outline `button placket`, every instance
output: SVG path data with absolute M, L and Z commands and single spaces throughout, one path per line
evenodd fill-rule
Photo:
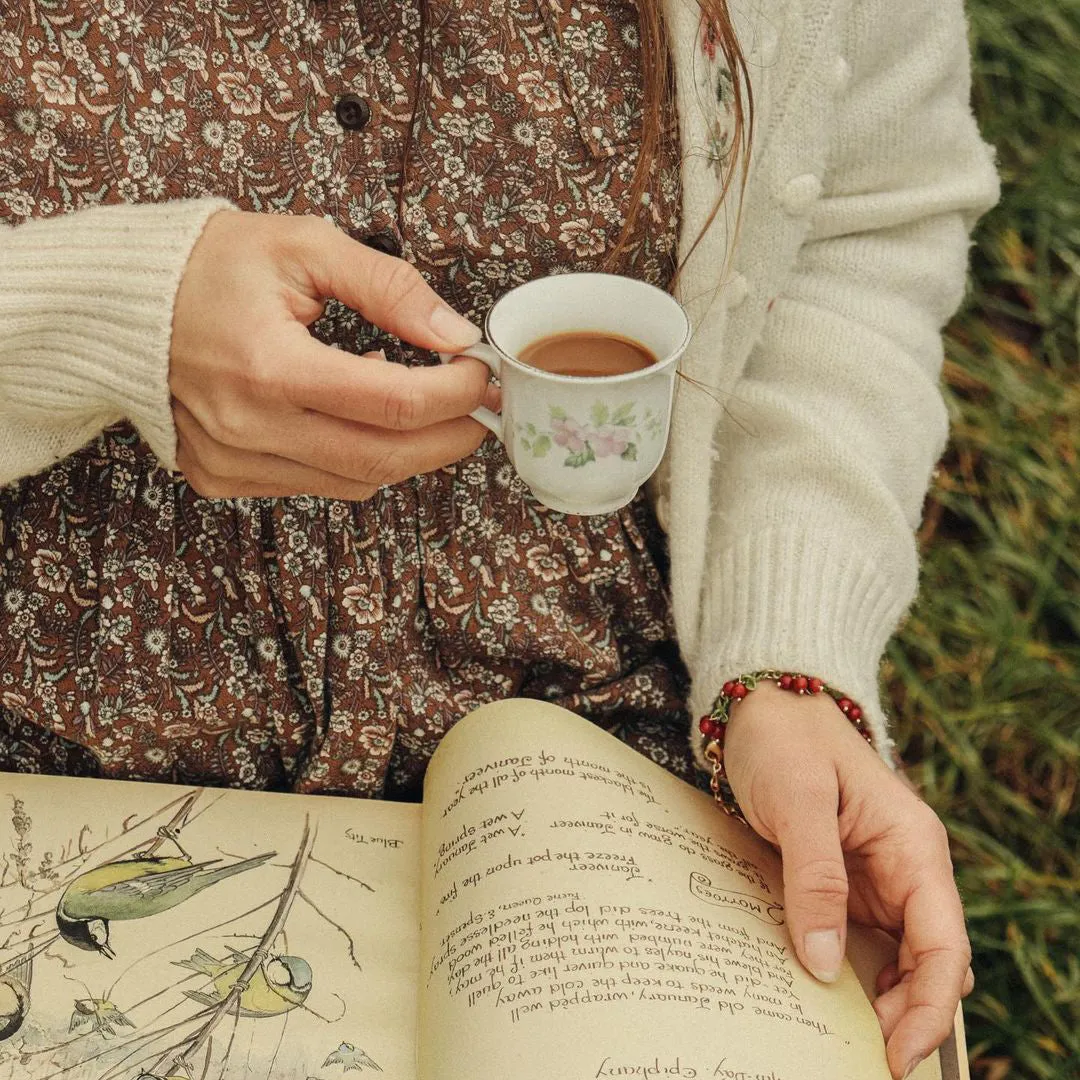
M 734 309 L 738 308 L 747 300 L 750 290 L 749 281 L 742 272 L 734 272 L 728 281 L 725 293 L 729 308 Z
M 386 182 L 384 132 L 385 114 L 378 87 L 371 78 L 372 32 L 365 23 L 365 6 L 347 4 L 340 7 L 343 40 L 356 43 L 344 60 L 343 68 L 323 75 L 329 97 L 323 125 L 331 140 L 336 167 L 329 199 L 337 224 L 353 237 L 366 243 L 372 236 L 381 238 L 373 247 L 391 254 L 400 254 L 401 246 L 396 237 L 395 200 Z
M 807 173 L 793 178 L 784 185 L 778 195 L 780 203 L 788 214 L 798 217 L 807 215 L 823 194 L 823 181 L 814 173 Z

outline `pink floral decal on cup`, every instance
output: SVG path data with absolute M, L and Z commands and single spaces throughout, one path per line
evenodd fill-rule
M 661 420 L 650 407 L 645 409 L 640 419 L 635 415 L 637 402 L 625 402 L 613 411 L 607 404 L 598 401 L 591 408 L 588 423 L 583 423 L 572 417 L 559 406 L 549 406 L 550 427 L 543 431 L 532 423 L 518 426 L 521 447 L 535 458 L 545 458 L 555 446 L 568 451 L 563 464 L 568 467 L 579 468 L 600 459 L 616 456 L 628 461 L 637 461 L 638 445 L 645 436 L 655 440 L 663 433 Z

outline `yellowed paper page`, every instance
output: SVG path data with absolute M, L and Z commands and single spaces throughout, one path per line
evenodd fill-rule
M 8 775 L 0 774 L 0 1080 L 333 1080 L 379 1069 L 386 1080 L 414 1080 L 417 1009 L 419 806 Z
M 819 984 L 799 967 L 785 928 L 778 859 L 750 830 L 722 816 L 708 797 L 695 791 L 582 719 L 540 703 L 517 701 L 485 707 L 453 729 L 439 749 L 425 794 L 422 848 L 421 1032 L 420 1080 L 509 1077 L 602 1080 L 609 1077 L 710 1078 L 717 1080 L 889 1080 L 877 1018 L 851 969 L 831 988 Z

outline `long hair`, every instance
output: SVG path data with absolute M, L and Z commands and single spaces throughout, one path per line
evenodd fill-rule
M 608 258 L 609 266 L 620 253 L 630 237 L 643 203 L 653 161 L 661 145 L 665 104 L 674 100 L 675 86 L 662 10 L 662 0 L 638 0 L 641 35 L 641 59 L 643 94 L 640 152 L 630 187 L 629 205 L 623 230 Z M 701 233 L 687 250 L 671 284 L 672 289 L 683 266 L 727 199 L 740 166 L 749 154 L 753 127 L 753 94 L 746 60 L 737 37 L 726 0 L 697 0 L 702 15 L 703 27 L 711 46 L 722 56 L 731 77 L 732 115 L 731 138 L 722 167 L 721 191 Z M 746 170 L 742 169 L 741 187 L 745 187 Z M 735 220 L 741 216 L 741 193 Z
M 605 269 L 612 265 L 629 241 L 644 201 L 654 161 L 661 147 L 665 129 L 665 106 L 674 99 L 674 74 L 670 62 L 661 0 L 638 0 L 643 101 L 639 155 L 631 181 L 628 208 L 622 232 L 605 260 Z M 726 0 L 697 0 L 710 44 L 723 58 L 731 77 L 732 132 L 727 154 L 722 164 L 722 185 L 717 201 L 702 231 L 688 250 L 676 271 L 673 287 L 686 260 L 727 199 L 740 166 L 749 156 L 753 132 L 753 95 L 748 66 L 737 37 Z M 402 179 L 406 174 L 416 121 L 425 99 L 429 17 L 428 0 L 420 0 L 419 53 L 413 108 L 403 150 Z M 399 188 L 398 208 L 399 218 L 403 210 L 404 181 Z M 735 219 L 741 216 L 742 190 Z M 745 188 L 746 170 L 742 169 L 741 188 Z

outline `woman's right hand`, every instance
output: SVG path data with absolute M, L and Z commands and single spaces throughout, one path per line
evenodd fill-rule
M 725 736 L 724 761 L 732 788 L 753 828 L 782 852 L 787 925 L 801 963 L 824 983 L 837 979 L 845 952 L 848 919 L 889 933 L 899 942 L 899 960 L 879 972 L 875 1007 L 885 1037 L 892 1076 L 903 1079 L 949 1036 L 959 999 L 972 991 L 971 951 L 943 824 L 900 776 L 889 769 L 827 694 L 796 696 L 766 680 L 734 708 Z
M 357 356 L 318 342 L 307 329 L 323 312 L 326 298 L 337 298 L 380 328 L 418 347 L 450 353 L 478 342 L 482 332 L 444 304 L 410 263 L 369 249 L 323 219 L 226 211 L 213 215 L 193 250 L 176 298 L 170 358 L 170 385 L 178 439 L 177 464 L 193 488 L 206 497 L 316 495 L 349 500 L 365 500 L 379 488 L 457 461 L 477 448 L 487 431 L 467 415 L 482 404 L 494 405 L 487 367 L 467 358 L 448 365 L 412 368 L 387 362 L 380 352 Z

